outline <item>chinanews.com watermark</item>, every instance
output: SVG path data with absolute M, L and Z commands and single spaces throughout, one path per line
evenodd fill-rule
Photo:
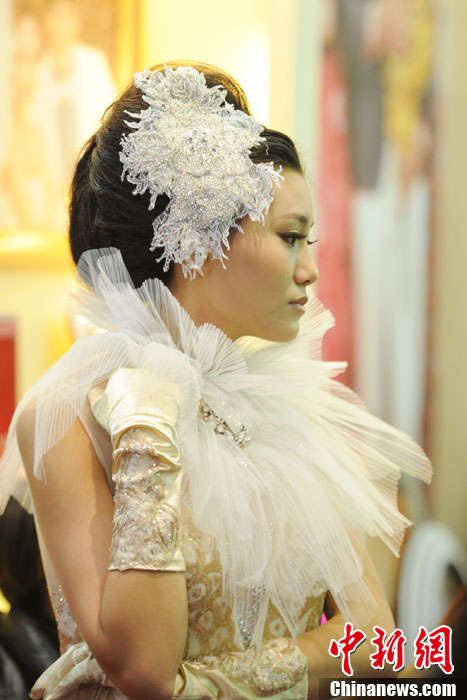
M 430 631 L 421 626 L 413 644 L 413 675 L 420 674 L 418 677 L 364 678 L 353 679 L 351 656 L 366 639 L 366 633 L 359 629 L 354 629 L 352 623 L 346 623 L 343 636 L 339 639 L 332 639 L 327 652 L 335 658 L 341 657 L 341 668 L 344 678 L 320 678 L 319 696 L 320 700 L 333 698 L 360 697 L 438 697 L 443 698 L 454 697 L 467 698 L 467 680 L 456 677 L 450 677 L 454 670 L 452 659 L 452 629 L 446 625 L 441 625 Z M 405 669 L 405 653 L 407 640 L 402 630 L 398 628 L 389 634 L 379 626 L 373 626 L 374 636 L 369 640 L 375 651 L 369 654 L 369 660 L 372 668 L 377 672 L 397 673 Z
M 374 678 L 362 679 L 320 679 L 319 700 L 330 700 L 334 698 L 365 697 L 410 698 L 460 698 L 464 700 L 467 687 L 467 680 L 459 679 L 455 681 L 421 678 L 398 678 L 379 680 Z

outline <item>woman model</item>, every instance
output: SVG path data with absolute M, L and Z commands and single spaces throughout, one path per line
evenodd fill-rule
M 347 620 L 370 632 L 373 624 L 392 630 L 392 615 L 366 551 L 365 537 L 378 535 L 397 551 L 407 521 L 396 511 L 395 486 L 401 469 L 428 480 L 431 468 L 424 454 L 410 439 L 368 414 L 357 397 L 333 378 L 345 365 L 320 361 L 321 338 L 333 320 L 311 293 L 318 275 L 308 234 L 313 222 L 312 197 L 293 143 L 285 135 L 263 128 L 251 116 L 243 91 L 229 76 L 208 65 L 171 64 L 135 75 L 135 81 L 107 111 L 100 129 L 88 142 L 75 170 L 70 211 L 70 242 L 82 288 L 75 296 L 76 310 L 97 331 L 79 339 L 22 400 L 13 422 L 2 471 L 4 497 L 11 492 L 21 460 L 26 470 L 51 597 L 56 612 L 63 655 L 35 684 L 32 698 L 132 698 L 307 698 L 321 676 L 339 676 L 340 661 L 327 653 L 331 639 L 341 637 Z M 370 646 L 366 641 L 351 657 L 355 673 L 368 674 Z M 319 627 L 323 606 L 329 622 Z

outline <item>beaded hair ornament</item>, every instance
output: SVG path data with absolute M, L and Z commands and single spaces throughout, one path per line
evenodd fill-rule
M 142 91 L 147 107 L 138 113 L 128 113 L 137 121 L 125 122 L 133 130 L 122 137 L 120 159 L 123 165 L 122 178 L 135 185 L 133 194 L 150 193 L 149 210 L 153 209 L 158 196 L 164 193 L 171 199 L 164 212 L 153 220 L 154 236 L 149 250 L 162 249 L 163 253 L 158 259 L 167 271 L 171 262 L 180 263 L 184 276 L 194 277 L 209 255 L 224 264 L 230 231 L 233 227 L 243 232 L 239 221 L 247 215 L 254 221 L 264 222 L 264 216 L 272 201 L 272 187 L 281 181 L 280 169 L 275 169 L 273 163 L 253 163 L 249 157 L 252 148 L 266 139 L 260 136 L 263 128 L 255 119 L 226 102 L 226 90 L 220 86 L 206 87 L 205 75 L 190 66 L 151 72 L 148 68 L 134 76 L 134 85 Z

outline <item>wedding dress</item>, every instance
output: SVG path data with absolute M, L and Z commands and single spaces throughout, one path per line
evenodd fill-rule
M 44 479 L 43 455 L 66 434 L 78 416 L 92 441 L 112 492 L 112 448 L 106 426 L 105 388 L 109 381 L 119 382 L 122 405 L 131 417 L 137 392 L 144 394 L 144 401 L 158 400 L 151 392 L 152 377 L 163 377 L 179 386 L 181 399 L 176 429 L 182 467 L 181 526 L 189 611 L 186 649 L 175 686 L 175 697 L 252 697 L 263 696 L 307 698 L 307 662 L 292 638 L 319 625 L 325 594 L 330 590 L 344 618 L 359 626 L 368 623 L 376 604 L 362 577 L 366 537 L 379 536 L 397 554 L 408 520 L 397 511 L 396 488 L 402 471 L 428 482 L 432 469 L 422 450 L 408 437 L 369 414 L 359 397 L 335 379 L 346 364 L 321 361 L 322 336 L 333 324 L 332 316 L 313 295 L 309 300 L 298 337 L 289 343 L 276 343 L 248 337 L 234 342 L 209 323 L 198 328 L 160 280 L 149 280 L 135 290 L 118 250 L 110 249 L 85 252 L 78 267 L 82 286 L 75 296 L 74 309 L 94 331 L 81 339 L 43 376 L 20 402 L 12 424 L 0 472 L 3 505 L 13 491 L 26 507 L 32 508 L 28 487 L 19 495 L 21 464 L 15 433 L 16 419 L 27 407 L 34 406 L 36 421 L 34 475 Z M 40 538 L 44 566 L 62 642 L 63 655 L 37 682 L 31 697 L 52 700 L 63 698 L 123 698 L 100 669 L 74 621 L 47 552 L 46 543 Z M 145 432 L 135 429 L 132 440 L 144 468 Z

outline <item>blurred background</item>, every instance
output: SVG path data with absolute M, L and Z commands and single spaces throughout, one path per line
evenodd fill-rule
M 245 88 L 255 115 L 263 122 L 292 136 L 299 147 L 315 197 L 320 277 L 316 293 L 336 317 L 336 327 L 325 337 L 324 358 L 349 361 L 342 380 L 361 394 L 372 412 L 413 436 L 433 458 L 435 477 L 429 489 L 408 480 L 402 483 L 400 507 L 414 523 L 398 562 L 377 543 L 371 548 L 397 619 L 411 644 L 420 624 L 434 628 L 467 576 L 467 410 L 467 296 L 464 285 L 467 266 L 467 83 L 466 0 L 237 0 L 233 3 L 203 0 L 1 0 L 0 11 L 0 441 L 4 438 L 16 402 L 42 371 L 73 342 L 73 323 L 66 313 L 67 296 L 74 282 L 66 240 L 66 213 L 69 181 L 80 146 L 98 125 L 100 115 L 135 71 L 164 60 L 191 59 L 216 64 L 231 73 Z

